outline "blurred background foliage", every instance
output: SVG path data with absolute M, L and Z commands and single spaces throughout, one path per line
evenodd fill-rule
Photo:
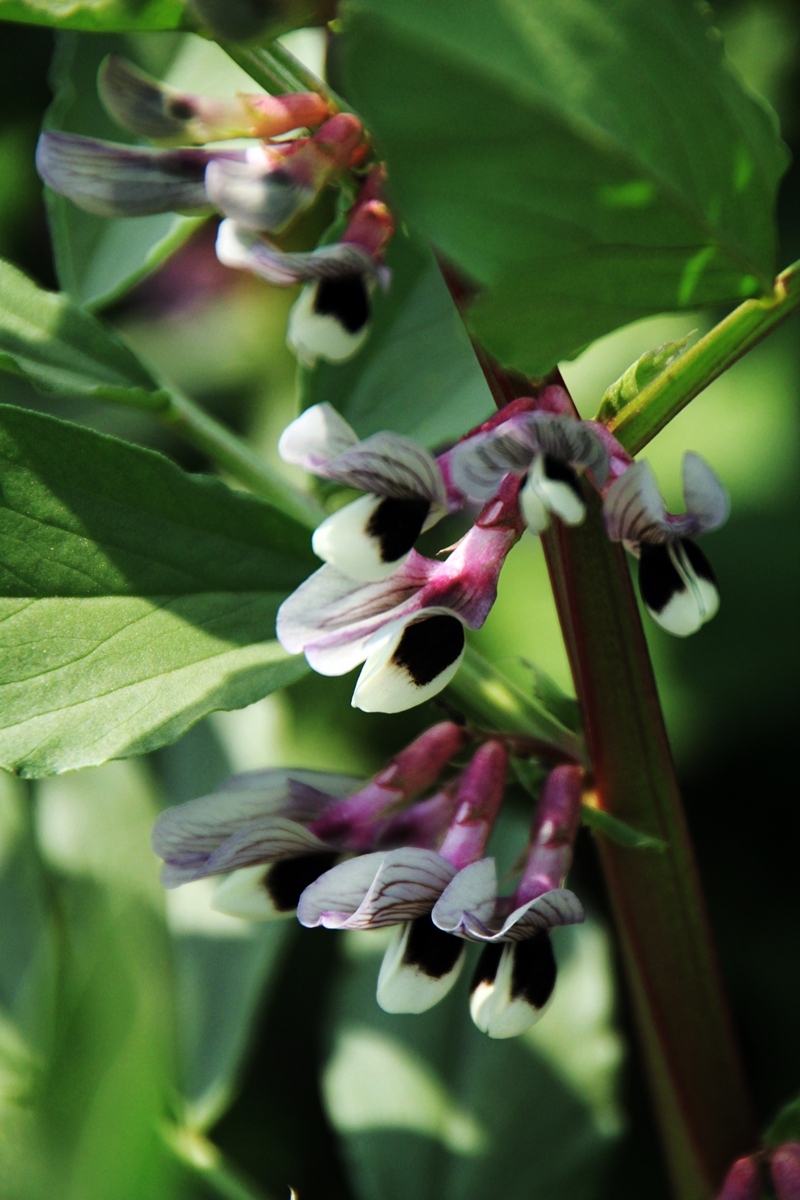
M 468 1021 L 464 986 L 423 1017 L 387 1017 L 373 1002 L 382 935 L 345 935 L 243 923 L 210 910 L 208 880 L 163 896 L 148 841 L 157 809 L 207 792 L 233 771 L 288 764 L 368 773 L 435 715 L 432 710 L 390 719 L 351 711 L 348 681 L 309 677 L 245 711 L 214 714 L 173 745 L 148 756 L 30 784 L 0 776 L 0 1195 L 5 1200 L 82 1200 L 286 1196 L 289 1184 L 306 1200 L 474 1200 L 500 1193 L 509 1200 L 592 1200 L 666 1195 L 590 836 L 582 834 L 574 873 L 591 920 L 555 938 L 562 968 L 553 1010 L 528 1036 L 505 1044 L 483 1039 Z M 762 1123 L 800 1087 L 800 1060 L 796 772 L 800 317 L 796 317 L 685 409 L 646 451 L 671 502 L 679 505 L 681 452 L 696 449 L 714 463 L 731 492 L 734 515 L 710 546 L 724 600 L 717 620 L 685 643 L 647 627 L 734 1015 Z M 277 435 L 295 413 L 298 386 L 307 403 L 336 394 L 362 433 L 382 426 L 374 408 L 365 416 L 364 388 L 374 397 L 393 360 L 331 369 L 300 380 L 282 339 L 292 296 L 220 267 L 213 254 L 213 227 L 191 230 L 166 217 L 145 243 L 191 234 L 183 248 L 123 299 L 109 303 L 133 269 L 117 232 L 71 210 L 76 257 L 62 266 L 79 297 L 100 306 L 140 353 L 274 462 Z M 58 286 L 41 189 L 33 168 L 34 143 L 47 106 L 54 37 L 48 30 L 4 24 L 0 41 L 0 252 L 48 287 Z M 405 238 L 396 244 L 394 304 L 402 309 L 395 355 L 415 336 L 421 359 L 412 430 L 437 445 L 483 415 L 487 399 L 457 330 L 445 364 L 425 332 L 452 319 L 426 251 Z M 534 661 L 569 690 L 568 670 L 538 540 L 526 536 L 510 557 L 494 611 L 477 641 L 487 657 L 524 685 Z M 800 151 L 800 13 L 790 0 L 721 0 L 714 6 L 731 57 L 748 82 L 774 105 L 796 159 Z M 709 313 L 646 320 L 602 339 L 562 369 L 584 415 L 592 415 L 603 391 L 642 351 L 711 323 Z M 201 455 L 137 411 L 41 398 L 12 376 L 1 376 L 0 401 L 28 405 L 164 451 L 191 472 L 212 469 Z M 127 52 L 178 82 L 212 91 L 230 86 L 229 68 L 178 34 L 124 39 Z M 109 42 L 60 38 L 53 75 L 66 128 L 75 104 L 96 105 L 89 81 Z M 783 180 L 779 203 L 782 266 L 800 256 L 800 165 Z M 494 839 L 500 859 L 513 859 L 525 813 L 521 794 Z M 323 206 L 290 235 L 308 245 L 332 217 Z M 293 34 L 295 52 L 321 63 L 322 38 Z M 433 411 L 427 397 L 443 386 L 456 400 L 446 414 Z M 71 70 L 84 86 L 71 99 L 63 81 Z

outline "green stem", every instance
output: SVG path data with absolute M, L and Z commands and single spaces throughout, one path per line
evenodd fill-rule
M 353 111 L 349 105 L 277 41 L 273 41 L 268 47 L 245 47 L 232 43 L 222 43 L 222 47 L 233 60 L 262 87 L 271 94 L 293 93 L 311 91 L 323 96 L 335 111 Z
M 745 301 L 660 374 L 607 423 L 608 427 L 632 455 L 636 454 L 698 394 L 771 331 L 800 307 L 800 261 L 788 267 L 778 275 L 772 296 Z
M 755 1144 L 752 1118 L 719 973 L 652 669 L 624 551 L 606 538 L 599 498 L 592 493 L 586 523 L 573 530 L 559 523 L 542 538 L 585 724 L 600 808 L 645 834 L 668 843 L 663 853 L 647 854 L 627 849 L 599 834 L 597 839 L 664 1147 L 676 1195 L 682 1200 L 711 1200 L 731 1162 Z
M 549 746 L 567 758 L 579 762 L 585 761 L 585 750 L 579 737 L 565 727 L 540 703 L 520 690 L 481 656 L 473 647 L 468 646 L 462 665 L 448 689 L 449 693 L 467 708 L 470 714 L 504 732 L 519 734 L 541 742 L 544 750 Z
M 165 405 L 157 410 L 149 410 L 165 424 L 212 458 L 215 462 L 273 506 L 313 530 L 327 514 L 312 498 L 302 493 L 285 480 L 239 438 L 212 417 L 197 404 L 168 385 L 164 384 Z

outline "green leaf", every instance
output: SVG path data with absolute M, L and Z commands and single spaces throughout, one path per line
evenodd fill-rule
M 639 395 L 643 388 L 652 382 L 671 364 L 677 359 L 688 342 L 694 335 L 694 331 L 679 339 L 667 342 L 641 355 L 623 374 L 618 380 L 607 388 L 602 398 L 596 419 L 602 422 L 608 421 Z
M 769 1148 L 776 1148 L 780 1145 L 787 1142 L 800 1142 L 800 1096 L 783 1107 L 764 1134 L 764 1143 Z
M 0 20 L 22 22 L 98 33 L 115 31 L 138 30 L 142 31 L 173 30 L 187 26 L 184 0 L 0 0 Z
M 581 807 L 582 822 L 586 825 L 602 833 L 618 844 L 631 849 L 645 849 L 661 852 L 667 849 L 667 843 L 662 839 L 645 834 L 635 829 L 625 822 L 604 811 L 584 803 Z
M 770 286 L 775 267 L 774 195 L 788 159 L 770 110 L 738 81 L 722 57 L 721 43 L 694 6 L 675 0 L 652 6 L 625 0 L 611 6 L 601 0 L 522 0 L 512 5 L 495 0 L 350 0 L 345 19 L 343 69 L 346 94 L 363 115 L 388 162 L 392 192 L 403 214 L 464 272 L 486 289 L 470 317 L 475 331 L 503 361 L 540 375 L 596 337 L 648 313 L 735 300 Z
M 314 565 L 305 528 L 250 496 L 232 491 L 218 480 L 188 476 L 159 455 L 30 411 L 0 406 L 0 641 L 0 765 L 25 775 L 43 775 L 139 753 L 171 741 L 212 709 L 242 707 L 298 678 L 306 669 L 303 660 L 287 655 L 273 638 L 275 612 L 283 597 L 305 578 Z
M 469 960 L 457 987 L 440 1005 L 421 1016 L 388 1015 L 377 1008 L 375 989 L 385 939 L 378 933 L 347 934 L 347 963 L 333 1006 L 332 1053 L 323 1077 L 323 1093 L 331 1120 L 344 1141 L 358 1199 L 370 1200 L 480 1200 L 499 1195 L 505 1200 L 594 1200 L 604 1194 L 605 1173 L 622 1128 L 617 1091 L 622 1044 L 612 1024 L 613 988 L 610 947 L 605 932 L 592 922 L 556 932 L 553 941 L 560 967 L 554 1002 L 540 1024 L 519 1039 L 491 1040 L 473 1026 L 468 1011 L 468 984 L 479 948 L 468 946 Z M 502 844 L 491 847 L 510 860 L 525 843 L 524 823 L 503 821 Z
M 122 53 L 155 75 L 175 85 L 210 94 L 233 94 L 236 90 L 257 91 L 258 87 L 214 43 L 189 35 L 162 38 L 62 34 L 58 41 L 50 77 L 55 97 L 45 116 L 44 127 L 125 143 L 137 141 L 133 135 L 117 126 L 103 108 L 97 93 L 97 68 L 109 52 Z M 184 243 L 205 219 L 169 213 L 133 218 L 107 219 L 85 212 L 65 198 L 45 188 L 46 201 L 58 276 L 62 287 L 81 303 L 97 309 L 115 300 Z
M 434 447 L 455 439 L 472 426 L 484 420 L 494 409 L 493 401 L 461 321 L 431 252 L 401 229 L 393 239 L 386 259 L 393 276 L 388 294 L 375 292 L 373 328 L 365 347 L 351 361 L 337 365 L 323 362 L 301 375 L 304 408 L 324 400 L 334 405 L 363 437 L 386 428 L 406 434 Z
M 40 391 L 74 399 L 90 398 L 154 409 L 163 408 L 168 401 L 167 395 L 133 352 L 95 318 L 81 309 L 66 296 L 43 290 L 10 264 L 0 261 L 0 368 L 24 376 Z

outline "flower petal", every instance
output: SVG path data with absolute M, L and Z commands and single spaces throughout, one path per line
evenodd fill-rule
M 715 615 L 719 606 L 719 594 L 714 574 L 705 554 L 688 538 L 662 545 L 641 545 L 638 574 L 640 595 L 652 618 L 666 630 L 676 636 L 689 636 Z
M 522 419 L 526 421 L 540 451 L 544 454 L 564 463 L 583 467 L 591 471 L 598 487 L 602 487 L 606 482 L 609 471 L 609 457 L 607 449 L 590 424 L 567 416 L 538 412 L 527 414 Z
M 488 945 L 483 951 L 471 984 L 470 1012 L 477 1027 L 494 1039 L 518 1036 L 532 1026 L 543 1014 L 552 996 L 556 979 L 556 965 L 548 935 L 542 933 L 523 942 Z
M 220 846 L 254 821 L 280 815 L 297 821 L 310 820 L 320 815 L 336 798 L 350 794 L 359 786 L 360 780 L 321 772 L 279 769 L 244 774 L 227 781 L 216 793 L 166 809 L 160 814 L 153 829 L 152 843 L 155 853 L 167 863 L 163 872 L 164 886 L 173 887 L 209 872 L 205 869 L 209 859 Z M 325 785 L 326 791 L 319 790 L 317 784 Z
M 212 907 L 227 914 L 251 919 L 272 920 L 293 916 L 303 890 L 336 862 L 337 852 L 326 851 L 283 860 L 270 864 L 253 865 L 235 870 L 222 881 L 216 892 Z
M 339 864 L 306 889 L 298 905 L 298 918 L 303 925 L 314 927 L 366 929 L 398 924 L 429 912 L 455 872 L 453 866 L 433 850 L 406 847 L 384 853 L 373 853 Z
M 278 452 L 284 461 L 300 466 L 309 472 L 316 473 L 319 467 L 326 464 L 357 444 L 359 440 L 357 434 L 338 412 L 329 403 L 321 403 L 308 408 L 285 429 L 278 443 Z
M 495 495 L 505 474 L 509 472 L 520 474 L 525 473 L 537 449 L 527 434 L 527 429 L 517 420 L 509 420 L 491 430 L 476 434 L 457 444 L 450 453 L 449 458 L 452 481 L 458 489 L 474 499 L 488 500 Z
M 355 355 L 368 336 L 375 271 L 351 270 L 347 273 L 328 277 L 305 287 L 290 311 L 287 326 L 287 344 L 303 365 L 313 367 L 319 358 L 331 362 L 344 362 Z
M 364 664 L 352 698 L 352 705 L 364 711 L 391 713 L 404 711 L 426 701 L 439 693 L 455 676 L 465 653 L 466 642 L 463 622 L 449 610 L 428 608 L 411 617 L 391 622 L 381 632 Z
M 344 673 L 368 657 L 367 643 L 375 633 L 402 613 L 417 611 L 417 594 L 439 564 L 412 552 L 404 564 L 385 580 L 363 584 L 357 583 L 333 566 L 326 564 L 306 580 L 279 608 L 276 625 L 278 640 L 291 653 L 305 652 L 310 665 L 322 674 L 333 675 Z
M 288 286 L 300 281 L 335 279 L 358 272 L 368 277 L 376 272 L 373 262 L 359 247 L 339 242 L 308 252 L 285 253 L 262 241 L 255 232 L 237 224 L 232 218 L 226 218 L 219 226 L 216 244 L 217 257 L 226 266 L 250 271 L 276 286 Z
M 121 145 L 61 132 L 49 131 L 41 134 L 36 153 L 37 171 L 46 184 L 87 211 L 105 217 L 131 217 L 171 211 L 201 211 L 210 205 L 204 182 L 205 171 L 212 160 L 225 159 L 227 165 L 240 165 L 244 153 L 239 151 L 211 151 L 195 148 L 159 149 Z
M 534 492 L 547 510 L 554 513 L 567 525 L 574 526 L 581 524 L 585 517 L 586 508 L 580 481 L 576 473 L 569 464 L 548 454 L 538 454 L 534 460 L 523 490 Z
M 529 475 L 519 492 L 519 503 L 521 515 L 529 531 L 537 535 L 543 532 L 549 525 L 549 511 L 534 486 Z
M 327 850 L 328 846 L 303 824 L 282 816 L 259 817 L 241 828 L 222 843 L 209 857 L 200 874 L 221 874 L 255 863 L 269 862 L 284 858 L 292 858 Z
M 405 561 L 419 535 L 428 522 L 431 504 L 424 498 L 401 499 L 371 495 L 365 495 L 333 513 L 315 531 L 312 542 L 315 554 L 353 579 L 367 582 L 388 577 Z
M 720 527 L 728 518 L 730 507 L 728 493 L 711 467 L 701 456 L 693 452 L 687 452 L 684 456 L 682 468 L 684 497 L 687 513 L 695 517 L 695 525 L 689 536 Z
M 469 914 L 483 922 L 489 921 L 494 913 L 498 892 L 495 860 L 491 858 L 482 858 L 459 871 L 437 902 L 431 915 L 435 925 L 442 930 L 454 934 L 462 934 L 465 915 Z
M 651 467 L 645 460 L 635 463 L 616 479 L 607 492 L 604 502 L 604 518 L 609 538 L 613 541 L 621 541 L 636 546 L 647 540 L 654 544 L 667 541 L 673 536 L 666 514 L 666 508 Z
M 395 929 L 382 961 L 377 988 L 377 1002 L 383 1010 L 390 1013 L 421 1013 L 427 1011 L 447 995 L 458 979 L 466 958 L 464 943 L 437 928 L 427 914 L 399 926 Z
M 385 431 L 373 434 L 316 470 L 321 475 L 362 491 L 398 499 L 425 498 L 433 504 L 446 507 L 446 496 L 441 472 L 434 456 L 424 447 L 412 439 L 400 434 Z
M 529 938 L 538 932 L 548 930 L 557 926 L 582 923 L 585 918 L 583 906 L 577 896 L 568 889 L 553 889 L 517 908 L 506 917 L 499 929 L 491 926 L 477 912 L 464 912 L 462 933 L 466 937 L 481 942 L 521 941 Z
M 208 165 L 205 177 L 206 191 L 212 203 L 226 215 L 248 229 L 275 232 L 282 230 L 293 217 L 313 203 L 316 193 L 312 187 L 299 183 L 285 167 L 260 160 L 230 161 L 214 155 Z

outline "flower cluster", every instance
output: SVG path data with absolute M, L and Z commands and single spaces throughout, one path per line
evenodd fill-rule
M 295 913 L 303 926 L 363 930 L 393 928 L 378 978 L 377 1001 L 387 1012 L 422 1013 L 450 992 L 464 966 L 468 941 L 483 946 L 471 987 L 471 1013 L 477 1026 L 494 1038 L 523 1033 L 545 1010 L 555 987 L 556 967 L 549 935 L 554 927 L 583 921 L 581 902 L 564 884 L 579 823 L 583 770 L 573 765 L 558 766 L 549 774 L 536 809 L 521 877 L 513 894 L 500 896 L 494 860 L 483 855 L 506 788 L 507 751 L 501 739 L 484 741 L 466 767 L 442 783 L 440 777 L 450 761 L 467 747 L 469 737 L 462 727 L 448 720 L 426 731 L 363 787 L 352 779 L 318 772 L 274 770 L 234 777 L 215 794 L 165 810 L 154 827 L 153 846 L 164 862 L 162 882 L 172 888 L 206 876 L 223 875 L 213 907 L 249 919 L 271 919 Z
M 161 145 L 154 147 L 118 144 L 52 130 L 41 135 L 36 158 L 39 174 L 49 186 L 89 212 L 106 217 L 132 217 L 171 211 L 199 213 L 215 210 L 222 214 L 216 254 L 225 265 L 250 271 L 276 285 L 306 284 L 290 315 L 288 341 L 302 360 L 311 364 L 319 357 L 339 362 L 356 352 L 368 334 L 371 296 L 377 284 L 388 287 L 389 275 L 382 258 L 395 225 L 382 196 L 383 168 L 376 164 L 365 175 L 340 240 L 308 253 L 283 253 L 266 239 L 282 232 L 297 215 L 310 207 L 326 184 L 363 165 L 369 152 L 360 121 L 350 113 L 335 113 L 323 98 L 312 92 L 274 96 L 255 94 L 219 99 L 184 93 L 160 83 L 117 55 L 108 56 L 100 69 L 98 87 L 106 109 L 123 129 Z M 244 148 L 209 148 L 210 143 L 240 138 L 259 139 Z
M 728 509 L 727 495 L 712 470 L 697 454 L 687 454 L 684 461 L 686 514 L 668 514 L 648 463 L 635 463 L 601 424 L 577 419 L 565 389 L 553 384 L 535 398 L 516 399 L 438 458 L 407 437 L 384 431 L 362 440 L 331 406 L 321 403 L 307 410 L 285 430 L 278 447 L 282 457 L 312 473 L 366 493 L 333 513 L 317 528 L 311 544 L 325 564 L 286 600 L 278 613 L 277 636 L 288 652 L 303 653 L 314 670 L 326 675 L 341 675 L 363 663 L 351 703 L 366 711 L 397 712 L 430 699 L 451 682 L 465 652 L 465 630 L 482 626 L 496 598 L 498 579 L 508 553 L 526 528 L 540 534 L 554 518 L 570 526 L 583 522 L 587 500 L 581 474 L 601 493 L 607 532 L 639 558 L 639 589 L 650 614 L 667 630 L 680 636 L 692 633 L 715 614 L 719 597 L 710 564 L 691 538 L 724 522 Z M 421 533 L 473 501 L 484 502 L 471 528 L 442 561 L 421 556 L 413 547 Z

